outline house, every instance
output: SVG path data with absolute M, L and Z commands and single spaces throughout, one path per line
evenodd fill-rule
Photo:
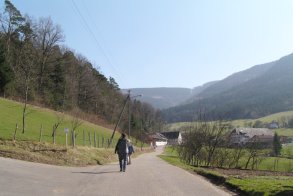
M 272 135 L 255 135 L 251 138 L 250 139 L 246 144 L 248 145 L 256 142 L 258 143 L 256 144 L 260 147 L 271 147 L 273 143 L 274 136 Z
M 245 145 L 249 142 L 260 142 L 267 145 L 267 144 L 272 143 L 273 139 L 274 133 L 273 131 L 266 128 L 235 128 L 230 132 L 229 137 L 228 135 L 230 145 L 233 146 Z
M 284 136 L 279 136 L 281 144 L 288 144 L 293 143 L 293 138 L 292 137 Z
M 146 135 L 146 139 L 145 139 L 147 143 L 148 143 L 152 146 L 154 147 L 158 146 L 162 146 L 167 145 L 167 138 L 163 135 L 159 133 L 151 133 Z
M 170 145 L 177 145 L 182 143 L 182 137 L 181 132 L 177 131 L 172 131 L 174 132 L 162 132 L 161 134 L 165 136 L 167 138 L 168 142 L 167 144 Z
M 269 130 L 270 129 L 278 129 L 279 128 L 279 124 L 277 122 L 274 121 L 272 122 L 268 125 Z

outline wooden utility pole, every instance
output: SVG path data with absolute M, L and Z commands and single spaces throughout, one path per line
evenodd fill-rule
M 117 122 L 113 131 L 112 135 L 108 144 L 108 148 L 109 148 L 111 144 L 115 134 L 117 128 L 121 120 L 122 115 L 126 105 L 130 97 L 130 90 L 126 98 L 122 109 L 120 113 L 119 118 Z

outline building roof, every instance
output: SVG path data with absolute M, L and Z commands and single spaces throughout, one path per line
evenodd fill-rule
M 253 142 L 268 143 L 272 143 L 273 141 L 273 139 L 274 137 L 270 135 L 256 135 L 252 137 L 249 142 Z
M 178 131 L 175 131 L 171 132 L 163 132 L 160 134 L 164 135 L 167 139 L 178 139 L 180 132 Z
M 160 133 L 151 133 L 146 136 L 151 140 L 155 139 L 158 140 L 167 140 L 167 138 L 163 135 Z
M 241 128 L 236 128 L 232 130 L 231 134 L 234 133 L 241 135 L 246 135 L 250 138 L 252 138 L 254 136 L 273 136 L 274 134 L 274 132 L 273 131 L 266 128 L 247 128 L 239 127 Z

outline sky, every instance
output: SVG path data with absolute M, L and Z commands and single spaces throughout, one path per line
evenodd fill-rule
M 62 44 L 84 56 L 102 73 L 107 77 L 113 77 L 121 88 L 176 87 L 192 88 L 214 80 L 220 80 L 232 74 L 249 68 L 255 65 L 270 62 L 278 59 L 293 52 L 293 1 L 288 0 L 158 0 L 27 0 L 10 0 L 23 15 L 27 14 L 37 19 L 41 17 L 51 17 L 54 23 L 60 25 L 65 36 L 65 40 Z M 2 0 L 1 7 L 3 11 L 4 0 Z

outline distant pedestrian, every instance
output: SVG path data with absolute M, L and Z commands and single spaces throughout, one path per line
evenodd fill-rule
M 136 152 L 134 150 L 134 148 L 130 140 L 128 140 L 128 145 L 129 143 L 128 148 L 128 163 L 126 164 L 130 165 L 131 163 L 131 157 L 132 153 Z
M 115 150 L 115 154 L 118 153 L 119 163 L 120 167 L 120 171 L 121 171 L 125 172 L 126 168 L 127 159 L 128 153 L 128 142 L 126 138 L 126 136 L 123 132 L 122 134 L 116 145 Z

